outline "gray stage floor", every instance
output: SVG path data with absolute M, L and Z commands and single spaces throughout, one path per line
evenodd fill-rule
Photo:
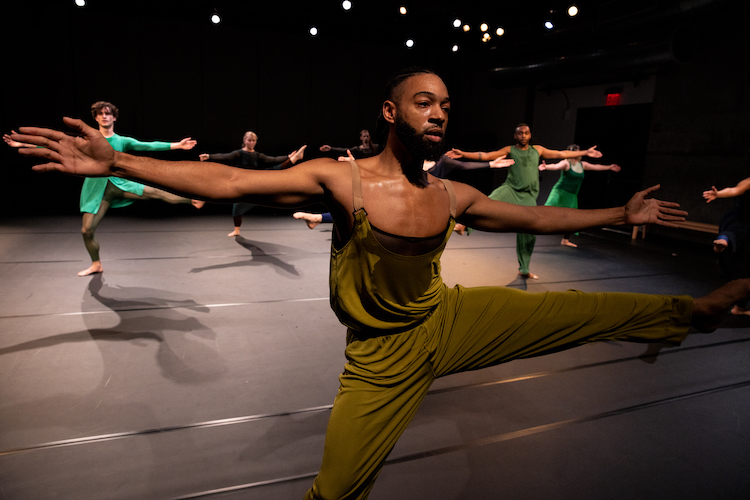
M 328 307 L 327 274 L 331 227 L 311 229 L 288 216 L 246 216 L 241 239 L 230 239 L 231 217 L 214 215 L 157 219 L 113 214 L 99 230 L 105 273 L 80 279 L 75 273 L 88 266 L 76 216 L 3 221 L 0 229 L 0 499 L 146 499 L 200 498 L 301 499 L 319 466 L 327 420 L 343 365 L 345 332 Z M 682 346 L 646 358 L 646 345 L 607 342 L 438 380 L 385 466 L 370 498 L 377 499 L 664 499 L 750 499 L 750 321 L 733 316 L 713 335 L 691 335 Z M 543 278 L 528 284 L 529 291 L 566 290 L 704 294 L 721 283 L 709 247 L 653 240 L 632 244 L 628 234 L 595 230 L 578 236 L 579 249 L 560 247 L 558 237 L 539 237 L 531 268 Z M 442 260 L 447 284 L 526 286 L 516 278 L 515 235 L 475 234 L 452 238 Z

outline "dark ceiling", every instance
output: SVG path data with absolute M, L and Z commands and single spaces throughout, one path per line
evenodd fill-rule
M 93 14 L 120 16 L 149 16 L 209 25 L 209 19 L 214 10 L 222 16 L 222 27 L 245 27 L 305 36 L 312 25 L 318 27 L 320 39 L 388 46 L 397 50 L 410 50 L 431 66 L 438 57 L 441 64 L 488 69 L 499 85 L 515 85 L 542 80 L 551 85 L 574 85 L 573 73 L 588 72 L 588 83 L 600 73 L 599 80 L 638 79 L 690 58 L 707 34 L 705 27 L 727 15 L 735 15 L 734 10 L 743 0 L 531 0 L 519 1 L 351 0 L 352 8 L 346 12 L 341 6 L 341 0 L 290 1 L 206 0 L 123 0 L 89 0 L 86 8 Z M 492 39 L 483 43 L 479 23 L 489 24 Z M 451 23 L 457 18 L 471 26 L 470 32 L 454 28 Z M 565 12 L 573 2 L 579 7 L 579 14 L 571 19 Z M 409 36 L 415 40 L 414 48 L 408 49 L 403 45 Z M 555 23 L 555 29 L 547 30 L 543 25 L 548 19 Z M 503 37 L 496 36 L 493 31 L 500 26 L 506 30 Z M 398 14 L 401 6 L 408 7 L 407 15 Z M 68 9 L 74 9 L 73 0 L 65 0 Z M 457 53 L 450 52 L 454 43 L 460 47 Z M 28 6 L 45 2 L 30 0 Z M 58 9 L 64 0 L 56 0 Z

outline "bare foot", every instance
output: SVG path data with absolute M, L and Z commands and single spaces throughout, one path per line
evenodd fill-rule
M 235 229 L 226 236 L 231 237 L 232 237 L 240 235 L 240 229 L 239 227 L 235 227 Z
M 526 279 L 539 279 L 539 276 L 532 273 L 531 272 L 523 274 L 520 272 L 519 271 L 518 275 L 523 278 Z
M 454 231 L 458 233 L 459 235 L 463 235 L 464 234 L 466 230 L 466 226 L 462 224 L 458 223 L 454 226 Z
M 313 229 L 322 222 L 322 214 L 315 214 L 303 212 L 297 212 L 293 214 L 293 217 L 297 219 L 301 219 L 305 221 L 309 229 Z
M 569 239 L 563 238 L 561 241 L 561 245 L 566 246 L 577 248 L 577 244 L 571 242 Z
M 206 202 L 202 200 L 192 199 L 191 198 L 191 203 L 196 209 L 200 209 L 204 206 Z
M 726 315 L 732 309 L 734 304 L 743 302 L 750 298 L 750 279 L 741 279 L 732 281 L 703 297 L 697 298 L 694 301 L 691 325 L 703 333 L 709 333 L 716 330 Z
M 728 241 L 724 239 L 717 239 L 713 241 L 713 248 L 714 252 L 719 253 L 723 252 L 728 246 Z
M 738 306 L 735 305 L 731 310 L 731 314 L 736 315 L 746 315 L 750 316 L 750 310 L 748 310 L 742 307 Z
M 82 277 L 98 273 L 102 273 L 103 269 L 102 265 L 100 261 L 94 261 L 88 269 L 78 272 L 78 276 Z

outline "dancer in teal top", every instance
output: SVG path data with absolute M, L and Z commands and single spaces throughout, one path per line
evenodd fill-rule
M 160 189 L 116 177 L 106 178 L 86 178 L 83 183 L 80 200 L 80 209 L 83 214 L 82 234 L 86 248 L 92 260 L 90 267 L 78 273 L 80 277 L 104 271 L 99 255 L 100 244 L 95 238 L 95 231 L 109 207 L 117 208 L 130 205 L 136 199 L 157 199 L 170 203 L 192 203 L 197 208 L 201 208 L 205 202 L 184 198 Z M 116 106 L 108 102 L 100 101 L 92 104 L 91 113 L 99 126 L 99 130 L 114 150 L 123 152 L 132 151 L 164 151 L 174 149 L 191 150 L 198 142 L 188 137 L 178 142 L 142 142 L 132 138 L 118 135 L 114 133 L 114 124 L 117 119 L 119 112 Z
M 510 168 L 506 181 L 489 195 L 491 199 L 523 206 L 536 206 L 536 201 L 539 191 L 539 181 L 538 170 L 540 158 L 559 159 L 573 158 L 577 156 L 581 156 L 580 152 L 552 150 L 538 145 L 530 146 L 531 133 L 528 125 L 521 123 L 515 129 L 514 138 L 516 142 L 514 146 L 507 146 L 494 152 L 465 152 L 454 148 L 446 154 L 452 158 L 463 158 L 482 161 L 493 160 L 504 155 L 515 162 Z M 537 275 L 530 272 L 529 268 L 530 258 L 534 248 L 536 236 L 531 234 L 517 233 L 517 243 L 516 248 L 519 265 L 519 276 L 528 279 L 539 279 Z M 594 146 L 583 152 L 586 156 L 597 158 L 603 156 Z
M 578 208 L 578 201 L 577 196 L 584 178 L 584 170 L 596 170 L 600 171 L 611 170 L 617 173 L 621 168 L 616 164 L 605 165 L 597 164 L 593 164 L 585 161 L 581 161 L 583 157 L 579 156 L 571 159 L 566 159 L 554 164 L 546 164 L 544 161 L 539 167 L 539 171 L 548 170 L 561 170 L 561 175 L 559 179 L 552 189 L 544 206 L 554 206 L 572 208 Z M 571 233 L 567 233 L 562 238 L 561 245 L 573 247 L 578 246 L 570 241 Z M 580 147 L 575 144 L 571 144 L 567 149 L 571 151 L 579 151 Z

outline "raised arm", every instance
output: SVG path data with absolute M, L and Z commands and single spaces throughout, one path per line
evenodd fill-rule
M 327 164 L 336 162 L 330 159 L 320 159 L 300 165 L 294 168 L 280 171 L 262 171 L 239 169 L 209 162 L 183 161 L 172 162 L 115 152 L 99 132 L 78 119 L 64 118 L 64 122 L 79 134 L 74 137 L 55 130 L 28 127 L 20 128 L 21 134 L 12 134 L 13 140 L 44 147 L 19 149 L 21 154 L 47 160 L 49 162 L 31 167 L 36 171 L 58 171 L 74 175 L 93 176 L 117 176 L 135 180 L 193 198 L 216 201 L 246 201 L 264 205 L 290 207 L 324 201 L 324 185 L 328 171 Z
M 567 159 L 582 156 L 586 156 L 594 158 L 599 158 L 603 156 L 601 152 L 597 150 L 597 146 L 593 146 L 586 150 L 572 151 L 574 150 L 553 150 L 537 145 L 531 146 L 536 148 L 542 158 L 549 159 Z
M 610 164 L 606 165 L 602 164 L 594 164 L 586 161 L 582 161 L 582 163 L 584 170 L 601 171 L 612 170 L 610 171 L 618 172 L 622 169 L 618 164 Z
M 467 226 L 482 230 L 500 232 L 522 232 L 536 234 L 555 234 L 571 232 L 582 229 L 607 225 L 638 225 L 650 223 L 674 227 L 674 222 L 685 220 L 686 212 L 678 209 L 679 204 L 646 197 L 658 189 L 658 185 L 636 193 L 624 207 L 588 210 L 584 210 L 546 206 L 525 207 L 492 200 L 474 188 L 461 183 L 455 183 L 458 202 L 458 220 Z
M 507 146 L 499 150 L 490 152 L 466 152 L 456 148 L 452 149 L 445 154 L 448 157 L 452 159 L 458 159 L 463 158 L 468 160 L 481 161 L 489 161 L 497 159 L 502 156 L 503 157 L 508 155 L 510 151 L 510 146 Z
M 703 191 L 703 196 L 707 203 L 709 203 L 718 198 L 727 198 L 740 196 L 750 189 L 750 178 L 746 178 L 741 181 L 735 186 L 725 188 L 718 191 L 714 185 L 711 190 Z

